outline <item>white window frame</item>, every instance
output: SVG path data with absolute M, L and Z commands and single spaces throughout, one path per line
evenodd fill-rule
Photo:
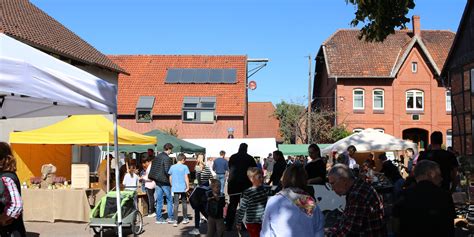
M 445 96 L 446 94 L 446 110 L 447 112 L 451 112 L 452 111 L 451 102 L 452 98 L 451 95 L 451 91 L 447 90 L 449 91 L 446 91 Z
M 381 133 L 385 133 L 384 129 L 382 128 L 377 128 L 373 129 Z
M 406 92 L 406 98 L 405 102 L 406 110 L 409 111 L 424 111 L 424 92 L 420 90 L 409 90 L 407 91 Z M 422 108 L 416 108 L 416 98 L 417 98 L 416 94 L 417 92 L 421 92 L 422 104 Z M 408 108 L 408 93 L 413 93 L 413 108 Z
M 373 102 L 372 100 L 373 104 L 372 104 L 373 106 L 373 110 L 384 110 L 384 90 L 382 89 L 375 89 L 372 94 L 373 96 Z M 382 98 L 382 107 L 380 108 L 376 108 L 375 105 L 375 99 L 376 95 L 374 94 L 377 92 L 382 92 L 382 94 L 381 95 L 377 95 L 377 96 L 381 96 Z
M 363 131 L 365 129 L 363 128 L 355 128 L 351 131 L 354 133 L 358 133 Z
M 413 73 L 417 73 L 417 71 L 418 67 L 416 66 L 418 66 L 417 63 L 418 62 L 412 62 L 411 67 L 412 65 L 411 69 Z
M 365 108 L 365 91 L 362 89 L 354 89 L 353 92 L 353 109 L 356 110 L 364 110 Z M 362 95 L 356 95 L 358 96 L 362 96 L 362 107 L 356 107 L 355 104 L 356 97 L 355 93 L 358 92 L 362 92 Z
M 446 136 L 446 147 L 447 147 L 451 146 L 452 148 L 452 140 L 453 142 L 452 137 L 452 131 L 450 128 L 448 131 L 447 129 Z M 450 143 L 447 142 L 449 141 Z

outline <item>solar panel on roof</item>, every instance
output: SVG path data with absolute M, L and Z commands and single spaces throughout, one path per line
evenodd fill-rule
M 236 83 L 236 69 L 193 69 L 185 68 L 187 69 L 177 68 L 172 68 L 167 70 L 167 74 L 166 76 L 165 83 L 195 83 L 200 84 L 200 83 L 204 84 L 209 83 L 226 83 L 224 84 Z

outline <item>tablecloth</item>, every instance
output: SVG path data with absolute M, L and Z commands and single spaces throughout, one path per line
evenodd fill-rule
M 86 192 L 92 190 L 78 189 L 58 189 L 54 190 L 44 189 L 22 189 L 22 197 L 24 205 L 23 215 L 24 221 L 38 221 L 53 222 L 57 220 L 84 222 L 89 222 L 90 210 L 89 201 Z

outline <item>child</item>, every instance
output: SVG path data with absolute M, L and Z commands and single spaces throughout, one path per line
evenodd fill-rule
M 155 200 L 154 196 L 156 184 L 153 180 L 148 179 L 148 175 L 150 171 L 151 167 L 151 163 L 153 159 L 154 158 L 149 156 L 149 157 L 142 158 L 142 162 L 143 168 L 145 171 L 144 175 L 141 177 L 142 181 L 144 184 L 148 200 L 148 217 L 154 217 L 156 216 L 155 209 Z
M 133 191 L 137 189 L 139 177 L 138 176 L 136 173 L 136 167 L 134 164 L 130 164 L 129 167 L 128 173 L 126 173 L 123 179 L 123 181 L 122 183 L 125 188 L 125 190 Z
M 221 184 L 219 180 L 215 179 L 211 179 L 210 186 L 211 190 L 207 191 L 208 202 L 207 200 L 208 228 L 207 237 L 212 237 L 216 236 L 218 237 L 222 237 L 225 229 L 224 221 L 223 216 L 223 211 L 225 204 L 225 199 L 224 194 L 220 192 Z
M 263 173 L 261 169 L 254 167 L 252 167 L 247 170 L 247 175 L 252 183 L 252 187 L 245 190 L 242 194 L 240 202 L 240 207 L 237 214 L 237 228 L 240 232 L 243 221 L 243 217 L 245 216 L 245 225 L 249 233 L 250 237 L 259 237 L 265 208 L 267 201 L 267 192 L 263 186 Z
M 182 207 L 183 211 L 183 224 L 189 223 L 189 220 L 187 216 L 187 200 L 186 193 L 189 189 L 189 180 L 188 175 L 190 172 L 187 166 L 184 165 L 186 157 L 182 152 L 177 157 L 177 164 L 171 166 L 168 172 L 170 176 L 171 190 L 174 194 L 174 214 L 175 212 L 173 226 L 176 227 L 178 226 L 178 213 L 179 197 L 181 196 Z

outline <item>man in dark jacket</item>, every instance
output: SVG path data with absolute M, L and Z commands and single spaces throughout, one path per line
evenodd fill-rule
M 148 177 L 153 180 L 156 184 L 155 193 L 157 198 L 156 207 L 156 224 L 164 224 L 167 222 L 171 225 L 173 222 L 173 203 L 171 193 L 171 187 L 168 172 L 172 164 L 172 160 L 168 155 L 172 153 L 173 145 L 169 143 L 166 143 L 163 148 L 164 152 L 161 153 L 153 159 L 152 163 L 152 167 L 150 168 L 150 172 Z M 168 217 L 167 221 L 163 219 L 161 211 L 163 206 L 163 195 L 166 196 Z
M 443 141 L 443 135 L 440 131 L 436 131 L 431 134 L 430 138 L 431 142 L 431 149 L 425 152 L 420 154 L 418 161 L 425 160 L 430 160 L 436 162 L 440 167 L 442 179 L 441 187 L 447 191 L 454 192 L 456 188 L 457 184 L 456 180 L 458 168 L 459 165 L 456 158 L 454 154 L 445 150 L 441 148 Z
M 247 177 L 247 172 L 248 168 L 257 166 L 255 160 L 247 152 L 248 145 L 245 143 L 241 143 L 238 152 L 230 157 L 228 167 L 229 165 L 228 191 L 230 202 L 228 206 L 227 213 L 225 221 L 227 230 L 232 230 L 235 218 L 237 206 L 240 201 L 240 194 L 246 189 L 252 186 L 251 182 Z
M 442 183 L 442 175 L 439 164 L 432 161 L 424 160 L 418 162 L 414 170 L 416 184 L 413 188 L 407 189 L 398 202 L 394 205 L 394 216 L 399 220 L 399 236 L 447 236 L 445 237 L 454 236 L 454 225 L 455 211 L 452 196 L 448 191 L 440 187 Z

